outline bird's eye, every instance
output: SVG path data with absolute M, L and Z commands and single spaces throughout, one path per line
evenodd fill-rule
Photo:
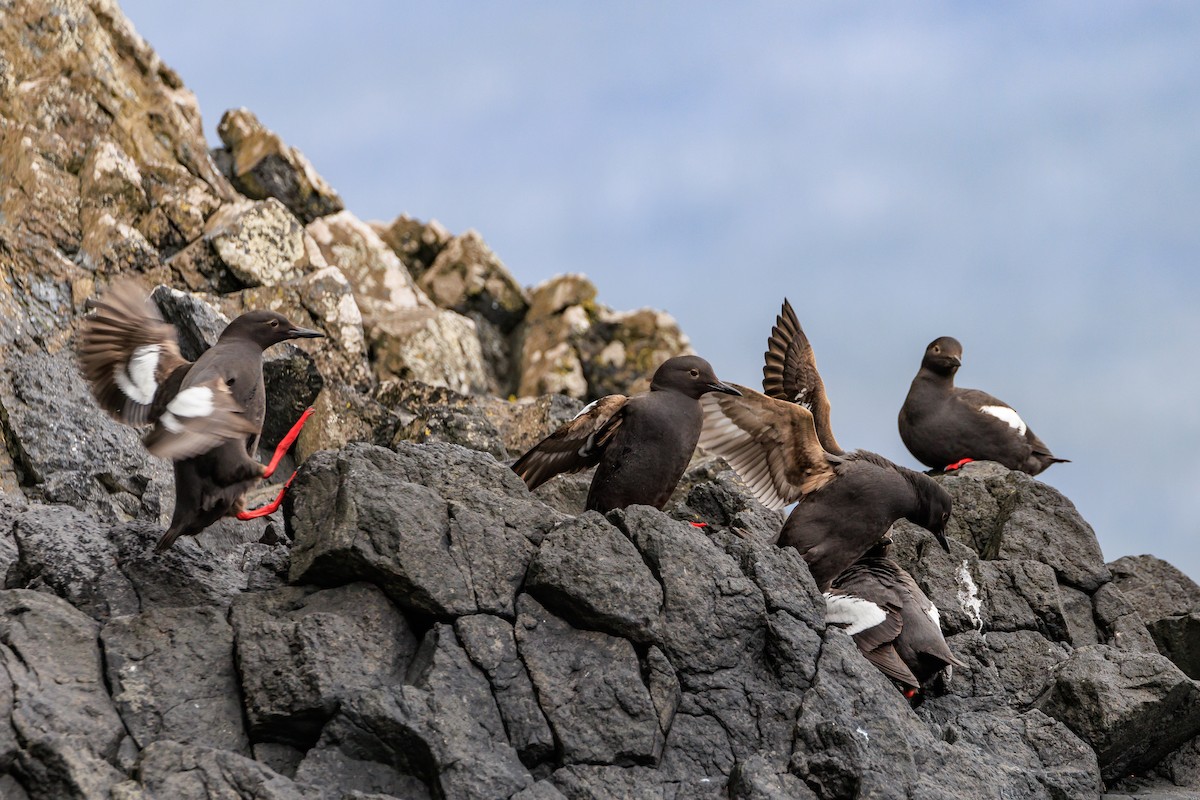
M 934 353 L 938 353 L 942 352 L 940 346 L 934 345 L 936 346 L 933 346 L 932 350 Z
M 275 319 L 271 320 L 271 327 L 274 328 L 278 328 L 279 326 L 279 321 L 280 320 Z
M 689 373 L 691 377 L 695 378 L 699 377 L 699 371 L 696 369 L 690 369 Z

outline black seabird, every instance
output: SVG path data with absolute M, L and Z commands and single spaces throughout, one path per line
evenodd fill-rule
M 649 391 L 632 396 L 608 395 L 588 405 L 577 415 L 522 455 L 511 467 L 532 490 L 559 473 L 576 472 L 598 464 L 588 495 L 586 509 L 603 512 L 636 504 L 663 508 L 691 459 L 704 420 L 698 399 L 708 393 L 738 394 L 735 389 L 717 379 L 708 361 L 695 356 L 681 356 L 668 359 L 655 371 Z
M 937 608 L 917 585 L 910 574 L 886 554 L 891 541 L 885 538 L 839 575 L 826 595 L 826 623 L 844 627 L 853 638 L 864 656 L 894 682 L 907 697 L 911 697 L 938 674 L 950 666 L 966 666 L 954 656 L 944 639 Z
M 918 461 L 933 469 L 955 469 L 972 460 L 989 460 L 998 462 L 1011 469 L 1037 475 L 1053 464 L 1069 460 L 1055 457 L 1009 405 L 983 391 L 954 387 L 954 376 L 961 364 L 962 345 L 953 337 L 940 337 L 929 344 L 899 414 L 899 433 L 907 448 Z
M 727 461 L 761 503 L 776 510 L 797 503 L 780 532 L 778 544 L 795 548 L 803 555 L 821 591 L 827 590 L 833 579 L 877 542 L 897 519 L 905 518 L 931 531 L 945 549 L 950 549 L 943 533 L 952 508 L 950 495 L 932 479 L 865 450 L 843 452 L 829 430 L 829 406 L 810 346 L 787 302 L 769 341 L 763 386 L 788 398 L 779 400 L 738 385 L 740 396 L 709 395 L 701 400 L 705 416 L 700 446 Z M 813 410 L 790 400 L 798 396 L 820 411 L 826 441 L 840 452 L 833 453 L 823 445 Z
M 151 454 L 174 460 L 176 499 L 171 523 L 155 548 L 160 551 L 169 548 L 180 535 L 194 535 L 226 515 L 234 514 L 244 519 L 270 512 L 278 503 L 253 512 L 243 511 L 244 496 L 259 480 L 272 474 L 283 454 L 297 436 L 309 412 L 300 419 L 279 446 L 270 465 L 265 466 L 254 459 L 266 409 L 261 355 L 267 347 L 290 339 L 323 337 L 321 332 L 295 326 L 282 315 L 269 311 L 252 311 L 238 317 L 225 328 L 216 344 L 191 363 L 181 356 L 174 327 L 166 323 L 143 289 L 131 280 L 115 284 L 101 301 L 90 302 L 97 311 L 81 323 L 76 349 L 81 368 L 100 406 L 116 419 L 131 426 L 154 425 L 142 440 Z

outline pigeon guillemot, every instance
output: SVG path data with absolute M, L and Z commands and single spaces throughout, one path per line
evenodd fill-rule
M 783 310 L 769 340 L 763 387 L 781 396 L 771 397 L 737 385 L 739 396 L 709 395 L 701 400 L 705 416 L 699 446 L 725 459 L 761 503 L 777 511 L 797 501 L 778 537 L 778 545 L 795 547 L 805 559 L 820 590 L 827 590 L 835 577 L 876 543 L 897 519 L 906 518 L 932 532 L 944 548 L 950 549 L 943 533 L 952 508 L 950 495 L 929 477 L 897 465 L 877 454 L 861 450 L 843 452 L 829 429 L 828 402 L 811 347 L 786 299 Z M 823 438 L 815 414 L 805 403 L 821 411 Z M 839 451 L 831 452 L 824 444 L 830 444 Z
M 698 399 L 709 392 L 737 395 L 737 390 L 718 380 L 708 362 L 696 356 L 681 356 L 668 359 L 655 371 L 649 391 L 632 396 L 609 395 L 592 402 L 577 415 L 522 455 L 511 467 L 532 490 L 559 473 L 576 472 L 598 464 L 587 498 L 586 509 L 604 512 L 640 503 L 662 509 L 689 463 L 702 427 L 702 414 Z
M 986 392 L 954 387 L 954 376 L 961 365 L 962 347 L 953 337 L 940 337 L 929 344 L 899 414 L 899 431 L 902 441 L 917 460 L 933 469 L 954 469 L 972 460 L 989 460 L 998 462 L 1011 469 L 1037 475 L 1052 464 L 1069 461 L 1054 456 L 1011 407 Z
M 151 454 L 174 460 L 176 499 L 171 523 L 155 550 L 167 550 L 180 535 L 193 535 L 230 513 L 244 519 L 262 515 L 277 507 L 280 498 L 264 509 L 243 511 L 244 494 L 261 479 L 270 476 L 309 415 L 307 411 L 280 444 L 270 465 L 264 466 L 254 459 L 266 409 L 261 355 L 267 347 L 290 339 L 322 337 L 322 332 L 299 327 L 272 311 L 252 311 L 239 316 L 225 328 L 215 344 L 192 363 L 181 356 L 174 327 L 166 322 L 137 282 L 125 281 L 112 286 L 103 299 L 89 302 L 96 311 L 81 323 L 76 349 L 81 368 L 100 406 L 116 419 L 131 426 L 154 425 L 142 440 Z
M 907 697 L 911 698 L 926 684 L 947 667 L 966 666 L 950 652 L 941 629 L 939 612 L 906 570 L 887 555 L 889 541 L 886 537 L 839 575 L 825 594 L 827 623 L 844 627 L 853 638 L 864 656 L 894 682 Z

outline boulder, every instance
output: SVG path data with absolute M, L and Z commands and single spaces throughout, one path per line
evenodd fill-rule
M 1113 582 L 1146 626 L 1160 652 L 1168 657 L 1191 678 L 1200 680 L 1200 586 L 1172 565 L 1152 555 L 1122 557 L 1108 565 L 1113 574 Z
M 251 200 L 277 199 L 294 215 L 305 224 L 343 209 L 344 205 L 338 193 L 324 181 L 307 158 L 298 150 L 285 144 L 279 135 L 263 126 L 252 112 L 244 108 L 226 110 L 218 124 L 217 133 L 225 146 L 225 150 L 214 153 L 214 159 L 236 189 Z
M 477 312 L 507 335 L 523 319 L 529 307 L 529 297 L 477 232 L 471 230 L 446 242 L 428 268 L 419 275 L 418 284 L 437 306 L 462 313 Z

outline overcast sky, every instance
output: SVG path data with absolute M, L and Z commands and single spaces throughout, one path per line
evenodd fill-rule
M 1106 559 L 1150 551 L 1200 579 L 1200 469 L 1193 454 L 1200 435 L 1200 308 L 1200 3 L 921 3 L 563 3 L 225 2 L 125 1 L 121 5 L 139 30 L 198 96 L 210 141 L 223 110 L 243 105 L 308 156 L 360 218 L 389 220 L 400 213 L 439 220 L 455 233 L 475 227 L 520 281 L 531 286 L 559 272 L 584 272 L 598 285 L 602 302 L 619 309 L 650 306 L 669 310 L 722 378 L 757 385 L 766 337 L 783 296 L 790 297 L 816 349 L 841 444 L 875 451 L 917 468 L 899 440 L 895 419 L 926 343 L 951 334 L 965 345 L 959 385 L 987 390 L 1013 405 L 1065 463 L 1041 477 L 1067 494 L 1097 531 Z

